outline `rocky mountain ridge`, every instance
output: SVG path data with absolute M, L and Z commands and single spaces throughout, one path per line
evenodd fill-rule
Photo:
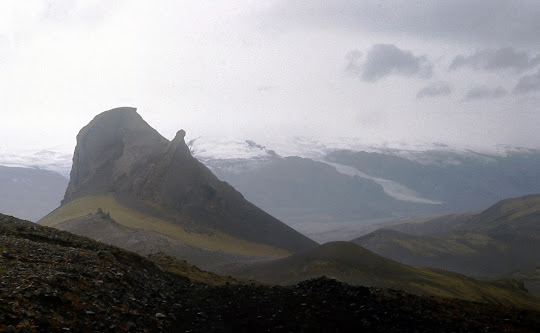
M 319 242 L 351 239 L 342 235 L 350 229 L 356 237 L 364 234 L 363 229 L 365 224 L 405 217 L 438 215 L 459 211 L 482 210 L 502 199 L 540 192 L 537 170 L 540 166 L 539 149 L 502 146 L 488 148 L 472 147 L 454 147 L 438 143 L 426 145 L 398 143 L 370 143 L 350 138 L 304 138 L 300 137 L 258 138 L 251 140 L 245 138 L 201 136 L 187 139 L 187 145 L 193 156 L 205 164 L 221 180 L 225 180 L 238 190 L 251 202 L 282 221 Z M 52 147 L 49 151 L 38 151 L 25 157 L 13 155 L 0 157 L 0 164 L 9 162 L 8 158 L 20 164 L 37 165 L 45 169 L 61 165 L 65 166 L 58 172 L 66 173 L 66 162 L 73 154 L 73 147 L 60 155 Z M 332 186 L 332 195 L 325 195 L 316 188 L 321 185 Z M 298 168 L 304 171 L 303 182 L 295 180 Z M 381 205 L 374 207 L 370 201 L 375 196 Z M 310 197 L 300 196 L 294 191 L 299 188 Z M 333 168 L 333 172 L 321 171 L 325 164 Z M 288 185 L 293 181 L 298 182 L 292 190 Z M 351 203 L 351 196 L 361 198 Z M 359 229 L 354 231 L 354 225 L 360 225 Z
M 205 166 L 192 156 L 184 140 L 185 132 L 181 129 L 172 141 L 167 140 L 145 122 L 135 109 L 126 107 L 110 110 L 99 114 L 78 133 L 70 180 L 62 205 L 39 222 L 50 226 L 57 225 L 69 219 L 95 212 L 97 208 L 107 208 L 94 204 L 92 200 L 106 200 L 111 206 L 121 206 L 127 213 L 125 220 L 116 214 L 115 218 L 119 223 L 132 224 L 135 212 L 144 215 L 138 228 L 152 228 L 143 222 L 150 217 L 158 220 L 165 227 L 156 231 L 180 240 L 192 238 L 195 233 L 199 238 L 209 236 L 231 245 L 231 241 L 222 241 L 228 237 L 248 242 L 255 247 L 270 247 L 280 250 L 292 252 L 315 246 L 316 243 L 263 211 L 249 202 L 229 184 L 220 180 Z M 65 211 L 70 211 L 68 219 L 63 217 Z
M 476 277 L 490 277 L 497 278 L 510 277 L 521 274 L 527 275 L 534 274 L 540 265 L 540 195 L 536 194 L 501 201 L 481 212 L 456 214 L 392 225 L 353 240 L 352 241 L 381 255 L 406 264 L 444 269 Z M 534 282 L 531 286 L 538 285 Z

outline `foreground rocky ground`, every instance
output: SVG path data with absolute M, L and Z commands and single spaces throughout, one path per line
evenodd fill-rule
M 534 332 L 540 330 L 540 312 L 465 301 L 415 296 L 398 291 L 349 286 L 330 279 L 323 278 L 306 281 L 291 287 L 267 286 L 224 279 L 225 285 L 211 285 L 193 282 L 186 276 L 170 273 L 151 261 L 129 252 L 65 232 L 9 217 L 0 214 L 0 332 L 48 332 L 53 331 L 95 332 L 155 331 L 192 332 L 225 331 L 236 332 L 271 331 L 379 331 L 496 332 L 500 331 L 521 332 Z

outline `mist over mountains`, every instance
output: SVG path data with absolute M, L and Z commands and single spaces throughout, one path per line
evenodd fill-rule
M 423 150 L 400 148 L 364 147 L 359 150 L 340 148 L 327 148 L 323 145 L 312 145 L 312 151 L 303 144 L 300 153 L 305 157 L 293 156 L 282 157 L 275 151 L 249 140 L 232 142 L 226 145 L 238 153 L 224 154 L 225 148 L 214 149 L 218 152 L 213 158 L 211 146 L 203 142 L 198 144 L 197 139 L 188 143 L 193 153 L 214 171 L 218 177 L 230 183 L 243 193 L 248 199 L 301 231 L 320 241 L 341 239 L 346 240 L 349 235 L 327 232 L 345 227 L 359 236 L 363 233 L 358 226 L 381 221 L 413 216 L 425 216 L 464 211 L 483 210 L 502 199 L 540 192 L 540 150 L 518 149 L 486 153 L 462 149 L 455 149 L 442 145 L 427 147 Z
M 0 211 L 6 214 L 15 216 L 35 222 L 47 214 L 59 204 L 63 197 L 68 181 L 65 177 L 53 171 L 29 168 L 13 167 L 0 166 Z
M 63 146 L 41 147 L 11 147 L 9 148 L 0 146 L 0 165 L 11 167 L 31 168 L 54 171 L 68 178 L 71 168 L 73 153 L 73 147 L 70 145 L 61 145 Z
M 197 137 L 186 141 L 191 153 L 213 171 L 221 180 L 225 180 L 246 196 L 248 200 L 305 233 L 322 241 L 333 239 L 319 234 L 342 227 L 354 227 L 362 224 L 405 217 L 452 213 L 458 211 L 482 210 L 502 199 L 540 192 L 540 177 L 537 172 L 540 168 L 540 150 L 500 146 L 478 151 L 462 148 L 449 147 L 443 144 L 421 145 L 389 144 L 367 145 L 356 139 L 346 139 L 270 138 L 264 144 L 247 139 L 218 137 Z M 66 175 L 72 154 L 65 146 L 62 151 L 21 151 L 19 155 L 13 153 L 0 155 L 0 162 L 53 170 Z M 330 237 L 340 237 L 335 233 Z
M 334 137 L 270 136 L 261 135 L 256 138 L 237 136 L 215 136 L 209 135 L 197 136 L 197 133 L 186 133 L 186 142 L 193 153 L 200 161 L 230 159 L 264 159 L 272 155 L 284 157 L 295 156 L 317 160 L 334 151 L 354 151 L 373 152 L 398 156 L 423 163 L 452 163 L 452 155 L 467 156 L 503 157 L 512 153 L 538 153 L 539 147 L 531 148 L 509 145 L 496 145 L 490 146 L 470 144 L 461 146 L 455 146 L 437 142 L 430 143 L 415 141 L 375 141 L 371 139 L 348 137 Z M 0 165 L 8 166 L 36 168 L 55 171 L 68 178 L 71 169 L 74 147 L 73 143 L 64 145 L 44 146 L 39 145 L 29 146 L 0 146 Z M 446 152 L 449 156 L 445 159 Z

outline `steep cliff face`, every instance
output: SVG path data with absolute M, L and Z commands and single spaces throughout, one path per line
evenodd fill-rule
M 172 141 L 168 143 L 162 153 L 157 156 L 134 181 L 132 189 L 132 194 L 139 199 L 146 200 L 150 200 L 173 209 L 182 210 L 190 206 L 202 206 L 215 198 L 217 193 L 216 189 L 225 186 L 203 164 L 199 162 L 193 157 L 184 141 L 185 131 L 180 130 Z
M 221 181 L 205 166 L 192 156 L 184 140 L 185 131 L 180 130 L 172 141 L 165 139 L 142 119 L 133 108 L 119 108 L 104 112 L 96 117 L 79 132 L 74 156 L 70 182 L 62 204 L 66 205 L 75 199 L 91 195 L 113 194 L 136 209 L 156 209 L 163 212 L 176 223 L 185 224 L 194 229 L 211 228 L 241 239 L 273 246 L 291 251 L 296 251 L 315 246 L 315 242 L 302 235 L 245 200 L 243 196 L 227 183 Z
M 74 153 L 72 170 L 70 176 L 70 181 L 62 204 L 64 204 L 78 197 L 91 194 L 121 190 L 125 178 L 133 177 L 147 166 L 149 162 L 163 151 L 167 147 L 168 141 L 146 123 L 134 108 L 123 107 L 104 112 L 97 116 L 86 126 L 80 131 L 77 137 L 77 145 Z

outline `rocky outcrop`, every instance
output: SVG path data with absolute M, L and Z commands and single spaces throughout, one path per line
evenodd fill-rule
M 75 149 L 69 184 L 62 205 L 78 197 L 91 194 L 115 191 L 122 189 L 125 178 L 137 176 L 137 172 L 147 167 L 148 163 L 163 151 L 168 146 L 168 141 L 146 123 L 134 108 L 123 107 L 104 112 L 97 116 L 77 134 L 77 145 Z
M 66 204 L 75 199 L 86 196 L 113 193 L 135 209 L 143 209 L 161 212 L 175 223 L 186 224 L 195 231 L 199 227 L 213 229 L 250 242 L 260 243 L 294 252 L 316 246 L 314 242 L 263 211 L 246 200 L 241 194 L 228 184 L 219 180 L 207 167 L 194 158 L 184 140 L 186 132 L 180 129 L 172 141 L 168 141 L 142 119 L 134 108 L 119 108 L 104 112 L 96 117 L 78 133 L 70 182 L 62 204 Z
M 285 332 L 343 332 L 356 331 L 379 332 L 536 332 L 540 324 L 540 312 L 498 305 L 411 295 L 400 291 L 351 286 L 326 278 L 315 279 L 287 287 L 234 283 L 217 286 L 190 282 L 183 274 L 171 274 L 147 259 L 126 251 L 65 232 L 0 215 L 0 332 L 247 332 L 262 331 Z

